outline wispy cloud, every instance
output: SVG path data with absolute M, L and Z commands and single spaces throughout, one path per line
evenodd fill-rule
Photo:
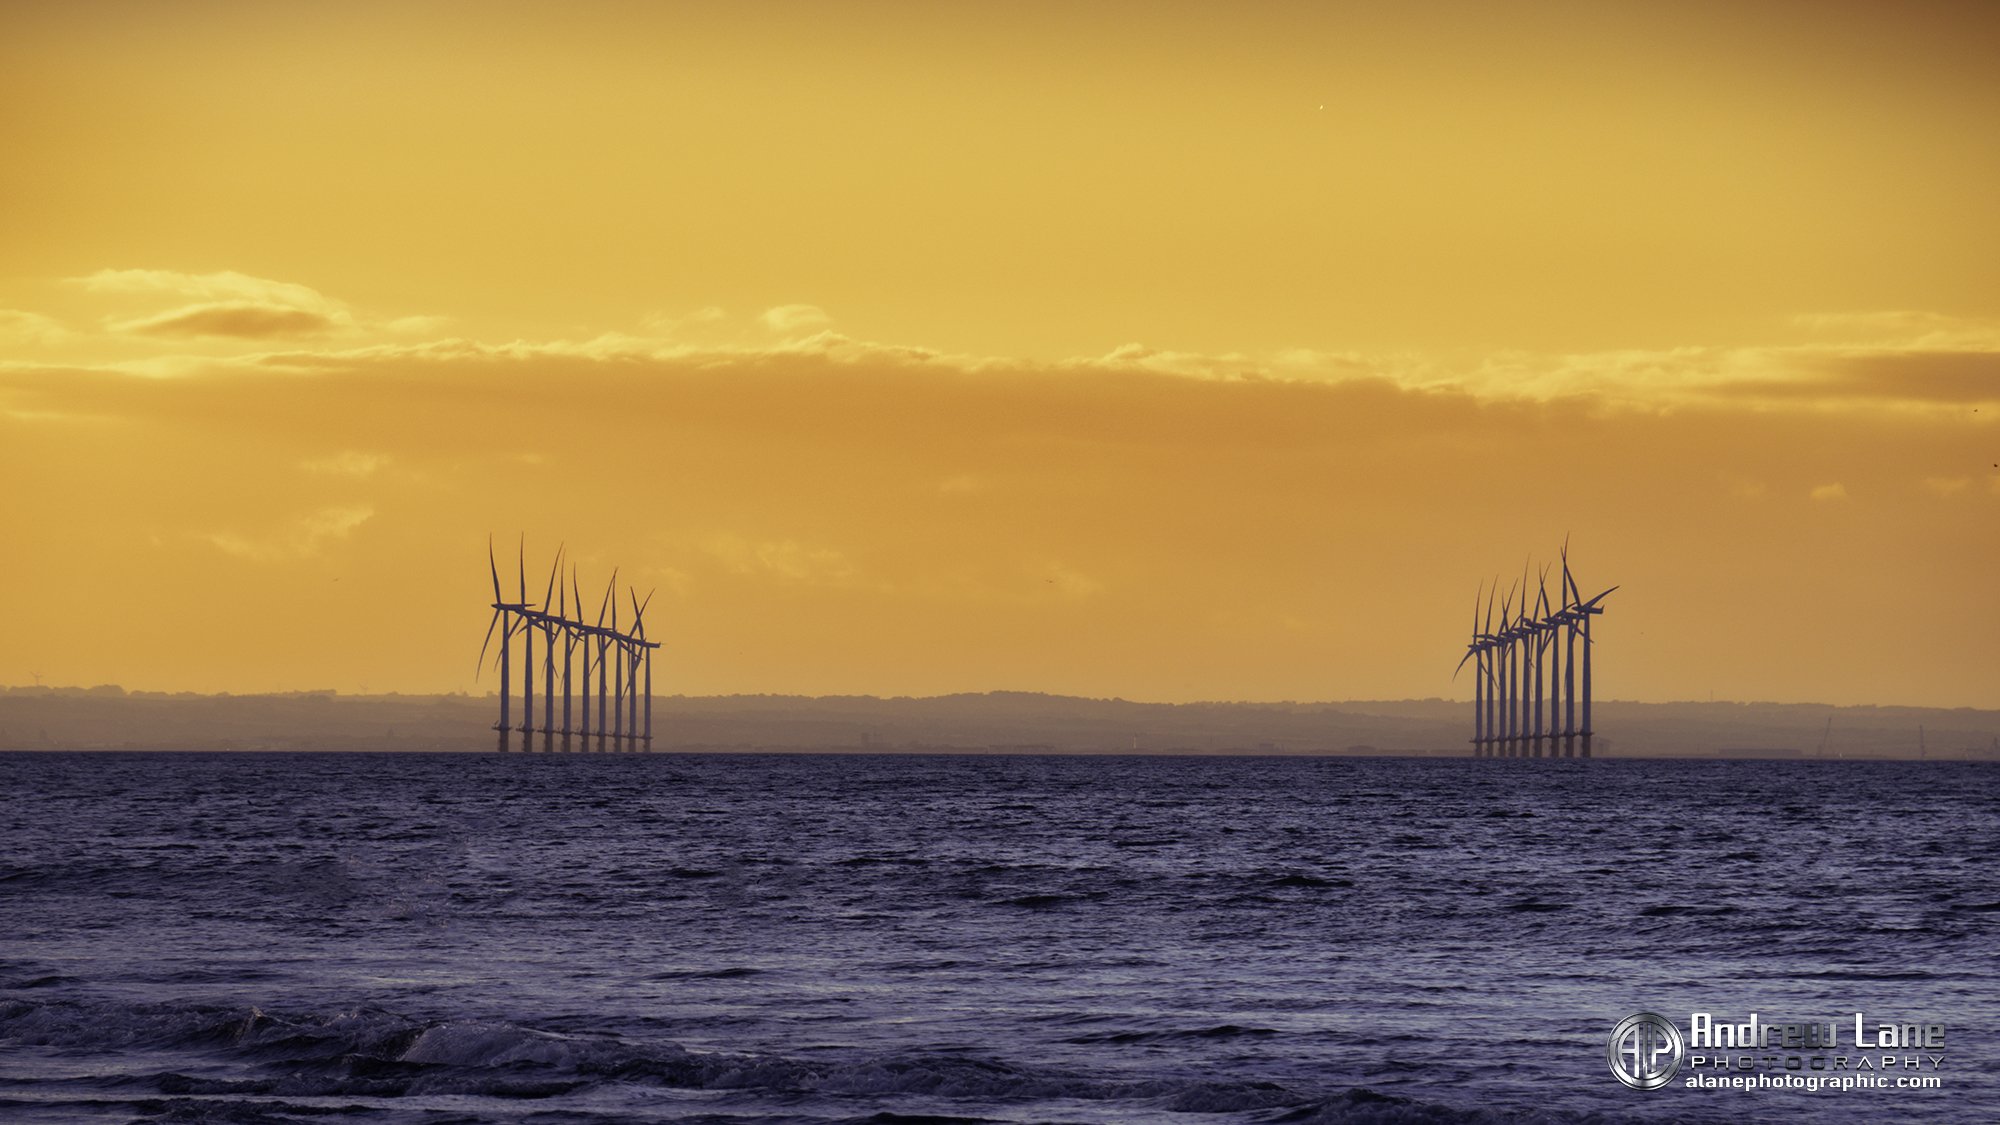
M 134 269 L 106 270 L 69 280 L 88 292 L 182 301 L 171 308 L 141 309 L 107 322 L 116 338 L 181 342 L 178 351 L 138 356 L 116 352 L 101 367 L 155 377 L 185 376 L 205 369 L 323 372 L 395 362 L 462 364 L 469 360 L 532 362 L 548 356 L 698 368 L 785 363 L 804 356 L 843 367 L 871 366 L 1054 379 L 1098 372 L 1207 381 L 1309 384 L 1377 383 L 1405 390 L 1466 395 L 1481 401 L 1548 402 L 1575 400 L 1597 408 L 1657 412 L 1700 407 L 1753 411 L 1954 411 L 2000 404 L 2000 323 L 1914 310 L 1804 315 L 1790 326 L 1817 338 L 1807 342 L 1562 352 L 1507 350 L 1457 355 L 1383 354 L 1301 347 L 1263 353 L 1190 351 L 1127 343 L 1095 355 L 1048 360 L 962 354 L 858 338 L 836 331 L 825 309 L 805 302 L 775 306 L 731 334 L 719 307 L 645 318 L 634 331 L 540 340 L 438 337 L 446 317 L 368 317 L 308 286 L 233 272 L 205 273 Z M 0 333 L 49 339 L 64 328 L 36 312 L 0 312 Z M 243 346 L 261 343 L 272 349 L 245 355 Z
M 808 304 L 788 304 L 767 309 L 760 318 L 766 327 L 775 333 L 790 335 L 821 331 L 832 324 L 832 318 L 821 308 Z
M 233 303 L 285 307 L 316 311 L 331 317 L 346 312 L 346 306 L 307 286 L 252 276 L 233 271 L 200 274 L 154 269 L 103 269 L 89 275 L 67 279 L 70 283 L 95 293 L 153 295 L 218 303 Z
M 0 343 L 55 344 L 68 338 L 72 334 L 62 323 L 45 315 L 24 310 L 0 309 Z
M 729 532 L 708 536 L 702 543 L 702 549 L 731 572 L 743 575 L 766 576 L 807 585 L 845 585 L 856 579 L 856 569 L 843 553 L 827 547 L 803 545 L 794 540 L 753 540 Z
M 316 555 L 332 543 L 345 539 L 375 514 L 372 506 L 357 504 L 323 508 L 297 517 L 284 526 L 263 535 L 251 536 L 229 531 L 211 533 L 201 537 L 213 546 L 227 554 L 255 562 L 265 563 L 298 559 Z
M 310 310 L 280 306 L 245 304 L 211 304 L 184 307 L 152 316 L 117 323 L 112 326 L 118 331 L 142 335 L 181 337 L 223 337 L 254 340 L 315 337 L 326 335 L 340 326 L 328 316 Z

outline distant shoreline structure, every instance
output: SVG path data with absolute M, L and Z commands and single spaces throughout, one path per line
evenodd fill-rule
M 1126 754 L 1464 757 L 1464 701 L 1443 699 L 1375 701 L 1151 703 L 1022 692 L 989 692 L 916 697 L 744 695 L 653 697 L 660 751 L 1044 754 Z M 493 695 L 347 695 L 324 691 L 240 695 L 142 692 L 105 685 L 92 688 L 0 687 L 0 750 L 237 750 L 490 751 Z M 1598 758 L 1666 757 L 1787 760 L 1856 759 L 2000 760 L 2000 709 L 1711 702 L 1646 703 L 1600 700 L 1596 706 L 1619 735 L 1599 738 Z

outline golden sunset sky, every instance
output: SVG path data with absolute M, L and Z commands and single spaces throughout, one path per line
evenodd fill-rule
M 1550 558 L 1567 534 L 1585 593 L 1619 583 L 1599 624 L 1598 697 L 2000 705 L 2000 9 L 1990 4 L 869 4 L 5 3 L 0 13 L 0 570 L 8 591 L 0 680 L 170 690 L 470 691 L 488 603 L 487 535 L 508 559 L 524 533 L 535 596 L 564 540 L 593 604 L 611 573 L 649 590 L 660 692 L 932 693 L 1006 688 L 1152 700 L 1470 697 L 1470 676 L 1453 677 L 1479 586 Z

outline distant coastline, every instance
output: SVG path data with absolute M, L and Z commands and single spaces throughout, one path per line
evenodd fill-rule
M 655 696 L 656 751 L 1257 754 L 1469 756 L 1470 703 L 1439 699 L 1392 701 L 1151 703 L 1005 691 L 924 697 L 736 695 L 732 696 Z M 0 750 L 479 751 L 493 748 L 494 698 L 468 695 L 344 695 L 328 691 L 249 695 L 142 692 L 101 685 L 93 688 L 0 687 Z M 2000 760 L 2000 710 L 1725 702 L 1634 703 L 1611 700 L 1599 703 L 1599 757 Z

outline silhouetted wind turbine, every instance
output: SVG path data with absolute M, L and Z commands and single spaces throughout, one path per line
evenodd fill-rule
M 1575 587 L 1567 559 L 1567 535 L 1561 550 L 1562 578 L 1561 588 L 1562 608 L 1559 616 L 1564 627 L 1564 642 L 1566 649 L 1564 661 L 1564 682 L 1560 692 L 1565 698 L 1563 729 L 1565 756 L 1575 756 L 1576 716 L 1576 640 L 1578 635 L 1574 596 Z
M 483 669 L 486 652 L 496 627 L 501 629 L 501 645 L 499 654 L 500 720 L 495 729 L 499 732 L 499 749 L 504 752 L 508 749 L 509 732 L 510 654 L 510 637 L 517 627 L 513 615 L 528 608 L 524 603 L 507 603 L 502 594 L 493 552 L 492 538 L 489 534 L 489 568 L 494 592 L 493 613 L 480 654 L 478 668 Z
M 560 631 L 564 656 L 562 674 L 562 708 L 561 749 L 566 752 L 571 751 L 573 683 L 573 654 L 576 643 L 575 624 L 568 617 L 568 604 L 569 585 L 558 576 L 555 581 L 558 601 L 557 627 Z M 559 549 L 558 566 L 561 562 L 561 553 Z
M 588 750 L 589 722 L 589 653 L 587 637 L 588 627 L 567 618 L 568 602 L 573 594 L 578 603 L 577 610 L 581 613 L 582 603 L 578 589 L 576 568 L 571 565 L 569 586 L 562 596 L 562 612 L 565 622 L 564 699 L 563 735 L 565 749 L 569 749 L 572 730 L 572 678 L 574 649 L 581 643 L 585 646 L 581 692 L 582 701 L 580 735 L 583 749 Z
M 1499 684 L 1497 661 L 1498 655 L 1493 616 L 1494 603 L 1497 595 L 1498 575 L 1488 588 L 1484 626 L 1480 638 L 1483 644 L 1483 660 L 1485 665 L 1487 682 L 1485 728 L 1486 757 L 1496 757 L 1495 737 L 1498 717 L 1497 691 Z
M 1542 757 L 1544 700 L 1543 665 L 1548 644 L 1546 615 L 1548 607 L 1546 584 L 1547 566 L 1541 571 L 1535 616 L 1531 621 L 1531 634 L 1529 640 L 1531 663 L 1533 668 L 1530 731 L 1531 756 Z
M 1502 601 L 1500 641 L 1502 660 L 1501 686 L 1503 698 L 1502 711 L 1503 725 L 1501 738 L 1502 756 L 1514 757 L 1517 712 L 1516 695 L 1518 690 L 1517 631 L 1511 617 L 1514 588 L 1510 586 L 1510 591 Z
M 553 562 L 540 611 L 538 625 L 545 639 L 544 684 L 544 724 L 542 730 L 544 751 L 553 749 L 555 666 L 554 656 L 558 633 L 563 627 L 562 618 L 546 613 L 555 599 L 558 572 L 567 545 L 561 545 Z
M 613 631 L 615 631 L 615 605 L 612 600 L 617 572 L 615 568 L 601 604 L 594 633 L 597 640 L 597 660 L 599 671 L 598 700 L 598 738 L 600 751 L 607 749 L 608 718 L 606 713 L 608 681 L 612 673 L 606 666 L 606 658 L 612 633 L 603 627 L 607 609 L 611 611 L 613 619 Z
M 610 629 L 615 658 L 613 662 L 614 676 L 612 699 L 612 750 L 617 751 L 622 750 L 625 736 L 625 699 L 628 688 L 625 657 L 625 644 L 618 627 L 619 606 L 615 599 L 615 586 L 606 592 L 610 600 L 611 622 Z
M 1565 555 L 1565 576 L 1569 584 L 1574 603 L 1568 612 L 1573 621 L 1580 622 L 1583 643 L 1581 729 L 1583 756 L 1588 758 L 1592 745 L 1592 655 L 1591 618 L 1604 612 L 1599 603 L 1619 586 L 1611 587 L 1587 600 L 1581 598 L 1579 589 L 1569 574 Z
M 525 536 L 521 537 L 517 562 L 517 575 L 520 605 L 519 613 L 523 621 L 523 717 L 520 729 L 524 736 L 524 752 L 533 752 L 532 726 L 533 696 L 533 620 L 536 612 L 527 601 L 527 588 L 525 584 Z
M 1471 635 L 1466 654 L 1454 670 L 1453 680 L 1468 659 L 1475 660 L 1475 734 L 1472 740 L 1476 757 L 1481 754 L 1484 737 L 1484 715 L 1485 695 L 1484 682 L 1486 638 L 1480 633 L 1480 606 L 1483 584 L 1475 594 L 1474 616 L 1472 620 Z
M 643 622 L 643 613 L 657 591 L 650 591 L 644 602 L 638 601 L 635 589 L 632 596 L 634 607 L 634 621 L 633 634 L 637 639 L 638 648 L 635 656 L 644 664 L 644 748 L 649 752 L 652 739 L 651 726 L 652 683 L 651 678 L 651 652 L 654 647 L 647 640 Z M 635 715 L 634 732 L 638 733 L 637 719 Z

